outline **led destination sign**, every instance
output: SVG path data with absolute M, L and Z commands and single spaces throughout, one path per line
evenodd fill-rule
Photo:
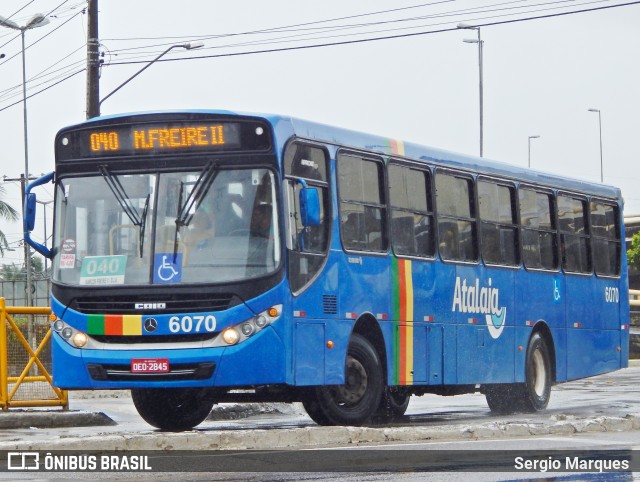
M 234 125 L 226 125 L 219 124 L 213 125 L 190 126 L 169 128 L 148 128 L 140 129 L 136 128 L 124 133 L 118 130 L 91 132 L 89 136 L 89 143 L 91 151 L 95 152 L 118 151 L 122 148 L 135 151 L 142 150 L 187 149 L 191 147 L 203 146 L 212 147 L 224 146 L 229 143 L 235 146 L 239 145 L 238 135 Z
M 265 125 L 259 121 L 247 122 L 228 122 L 197 120 L 195 121 L 179 121 L 113 125 L 98 125 L 61 132 L 57 139 L 56 152 L 58 160 L 128 156 L 143 156 L 178 153 L 237 150 L 262 150 L 270 148 L 270 137 Z

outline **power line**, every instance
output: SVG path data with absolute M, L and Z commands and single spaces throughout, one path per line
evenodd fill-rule
M 76 61 L 66 65 L 67 66 L 60 67 L 46 74 L 44 73 L 54 67 L 58 67 L 63 60 L 68 59 L 77 52 L 81 49 L 85 47 L 85 44 L 76 49 L 71 52 L 67 54 L 57 61 L 33 76 L 29 80 L 28 78 L 28 83 L 32 82 L 41 78 L 42 77 L 46 77 L 54 74 L 59 71 L 68 69 L 76 66 L 86 60 L 84 57 Z M 7 96 L 10 92 L 21 88 L 23 83 L 20 83 L 13 86 L 0 91 L 0 97 Z M 28 88 L 32 88 L 32 86 Z
M 425 31 L 374 37 L 335 42 L 327 42 L 319 44 L 306 45 L 248 51 L 175 58 L 161 59 L 158 62 L 165 62 L 238 56 L 299 50 L 357 44 L 362 43 L 413 37 L 459 30 L 456 27 Z M 621 4 L 603 6 L 536 16 L 475 24 L 479 27 L 488 27 L 564 16 L 582 13 L 586 13 L 615 8 L 640 4 L 640 0 Z M 28 96 L 30 98 L 43 92 L 61 83 L 86 70 L 83 68 L 40 90 Z M 107 65 L 125 65 L 147 63 L 148 59 L 139 61 L 132 61 L 114 62 Z M 22 100 L 0 108 L 0 112 L 22 102 Z M 510 4 L 519 2 L 506 2 L 502 4 L 495 4 L 491 6 Z M 565 0 L 560 2 L 546 2 L 550 4 L 565 3 Z M 61 69 L 72 68 L 77 62 Z M 602 3 L 601 1 L 594 1 L 585 4 Z M 50 79 L 38 85 L 45 84 L 53 79 Z M 471 9 L 477 10 L 487 6 Z M 278 27 L 269 30 L 276 31 Z M 457 12 L 464 12 L 467 10 L 460 10 Z M 361 14 L 361 16 L 375 14 Z M 315 22 L 306 22 L 310 25 Z M 495 15 L 489 18 L 496 18 Z
M 31 0 L 20 8 L 15 12 L 8 17 L 8 19 L 11 19 L 17 14 L 23 10 L 28 6 L 33 3 L 34 3 L 35 0 Z
M 450 17 L 473 13 L 485 13 L 498 12 L 517 9 L 529 9 L 521 13 L 536 13 L 544 10 L 533 8 L 536 7 L 572 3 L 577 0 L 559 0 L 521 6 L 507 6 L 521 3 L 525 0 L 514 0 L 504 2 L 431 14 L 391 20 L 386 20 L 357 24 L 338 25 L 300 29 L 295 27 L 315 25 L 344 19 L 348 19 L 365 15 L 374 15 L 381 12 L 376 12 L 354 16 L 331 19 L 292 25 L 238 33 L 220 34 L 215 35 L 185 36 L 178 38 L 196 40 L 207 40 L 268 33 L 303 32 L 323 30 L 322 32 L 350 29 L 357 29 L 387 24 L 414 22 L 419 20 Z M 164 43 L 120 49 L 111 51 L 116 55 L 128 55 L 123 52 L 154 47 L 164 47 L 170 43 Z M 274 38 L 264 41 L 256 41 L 238 44 L 214 47 L 213 48 L 241 46 L 248 44 L 264 44 L 273 43 Z M 580 5 L 586 5 L 596 3 L 604 3 L 609 0 L 594 0 Z M 384 32 L 383 31 L 363 32 L 352 35 L 361 35 Z M 422 28 L 426 25 L 418 25 L 411 27 L 406 27 L 405 30 L 413 28 Z M 410 8 L 428 5 L 432 7 L 436 3 L 414 6 Z M 169 39 L 174 39 L 179 37 L 163 37 Z M 294 38 L 297 36 L 281 37 L 282 38 Z M 309 33 L 303 33 L 299 36 L 309 35 Z M 510 14 L 504 14 L 500 16 L 507 16 Z M 150 55 L 158 52 L 152 51 Z M 554 9 L 564 8 L 559 6 Z M 491 18 L 497 17 L 493 14 Z
M 438 4 L 454 2 L 456 0 L 443 0 L 439 1 L 426 3 L 405 7 L 385 10 L 354 15 L 321 20 L 310 22 L 301 23 L 278 27 L 235 33 L 214 35 L 212 36 L 205 36 L 200 39 L 244 35 L 262 33 L 284 29 L 317 24 L 362 17 L 382 14 L 424 7 L 427 6 L 433 6 Z M 109 41 L 120 41 L 161 39 L 161 38 L 172 39 L 187 38 L 183 36 L 181 37 L 156 37 L 144 38 L 102 39 Z M 158 46 L 167 45 L 166 43 L 153 46 Z
M 61 28 L 68 23 L 74 18 L 83 12 L 78 12 L 72 16 L 65 21 L 61 24 L 52 30 L 48 31 L 48 32 L 26 47 L 25 50 L 27 50 L 40 42 Z M 0 67 L 5 64 L 14 58 L 20 55 L 21 51 L 20 51 L 5 60 L 4 62 L 0 63 Z M 19 33 L 16 38 L 20 36 Z M 68 1 L 70 0 L 65 0 Z
M 39 91 L 27 96 L 26 99 L 29 99 L 65 81 L 86 70 L 86 68 L 83 68 L 58 81 Z M 1 112 L 11 107 L 22 103 L 24 100 L 20 100 L 4 107 L 0 108 L 0 112 Z
M 317 44 L 248 51 L 174 58 L 164 59 L 157 60 L 159 62 L 169 62 L 187 60 L 218 58 L 290 51 L 358 44 L 386 40 L 390 40 L 434 34 L 460 30 L 456 27 L 425 31 L 376 37 L 335 42 L 329 42 Z M 474 25 L 478 27 L 485 27 L 503 25 L 551 18 L 603 10 L 640 4 L 640 0 L 622 4 L 602 6 L 586 9 L 537 16 L 524 18 L 483 23 Z M 149 61 L 143 60 L 141 61 L 133 61 L 113 62 L 107 66 L 120 65 L 129 65 L 145 63 Z

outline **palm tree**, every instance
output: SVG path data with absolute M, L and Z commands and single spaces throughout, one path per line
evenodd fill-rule
M 5 193 L 4 187 L 0 185 L 0 220 L 15 221 L 18 219 L 18 214 L 16 210 L 8 204 L 1 199 Z M 4 256 L 4 252 L 7 247 L 8 249 L 8 242 L 4 233 L 0 229 L 0 256 Z

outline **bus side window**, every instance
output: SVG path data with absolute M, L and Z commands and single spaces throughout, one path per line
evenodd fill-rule
M 522 254 L 525 267 L 532 269 L 558 270 L 556 218 L 555 219 L 554 199 L 552 193 L 541 192 L 528 188 L 521 187 L 518 192 L 522 241 Z
M 616 276 L 620 274 L 621 260 L 621 238 L 619 226 L 619 212 L 617 206 L 596 201 L 590 203 L 594 265 L 596 274 L 607 276 Z
M 430 172 L 425 169 L 417 169 L 391 161 L 388 168 L 389 186 L 389 200 L 391 212 L 391 237 L 393 249 L 396 255 L 400 255 L 416 257 L 433 257 L 434 251 L 433 204 Z
M 518 246 L 518 232 L 515 199 L 515 187 L 486 180 L 479 180 L 478 185 L 479 211 L 480 211 L 482 244 L 482 256 L 486 263 L 512 266 L 520 264 Z
M 344 248 L 348 250 L 380 252 L 386 252 L 388 244 L 386 229 L 386 198 L 384 188 L 383 163 L 378 159 L 363 158 L 356 155 L 338 153 L 338 182 L 340 201 L 341 234 Z
M 562 251 L 562 264 L 564 269 L 569 272 L 588 273 L 592 272 L 592 261 L 590 251 L 590 241 L 585 200 L 565 195 L 558 195 L 558 213 L 560 236 Z
M 459 261 L 478 261 L 478 244 L 476 220 L 476 212 L 474 200 L 474 184 L 472 179 L 465 176 L 438 170 L 435 177 L 440 255 L 443 259 Z

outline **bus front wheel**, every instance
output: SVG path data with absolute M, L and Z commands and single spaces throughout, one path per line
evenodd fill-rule
M 177 388 L 171 389 L 161 388 L 153 389 L 132 389 L 131 394 L 134 405 L 140 416 L 151 425 L 162 430 L 173 431 L 188 430 L 198 425 L 207 418 L 213 407 L 214 401 L 209 390 L 196 388 Z
M 410 400 L 410 393 L 401 387 L 387 387 L 385 390 L 381 405 L 378 410 L 377 415 L 386 420 L 395 420 L 401 418 L 405 413 L 408 407 Z
M 345 369 L 345 384 L 336 386 L 324 386 L 316 387 L 303 402 L 304 407 L 311 418 L 320 425 L 360 425 L 369 421 L 376 413 L 381 403 L 384 389 L 382 365 L 377 352 L 370 342 L 360 335 L 354 334 L 349 344 Z

